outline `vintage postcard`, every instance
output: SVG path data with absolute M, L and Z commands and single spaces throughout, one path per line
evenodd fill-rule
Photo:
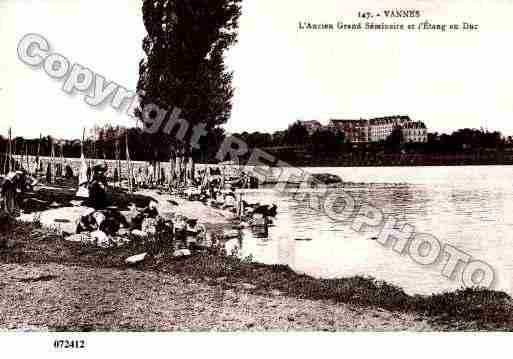
M 276 1 L 266 0 L 0 0 L 0 343 L 8 345 L 23 333 L 35 334 L 51 352 L 86 352 L 94 340 L 85 332 L 126 334 L 126 345 L 130 345 L 129 333 L 290 333 L 305 345 L 319 332 L 366 332 L 371 341 L 377 332 L 510 332 L 513 328 L 513 130 L 512 68 L 513 0 Z M 249 336 L 246 348 L 256 346 Z

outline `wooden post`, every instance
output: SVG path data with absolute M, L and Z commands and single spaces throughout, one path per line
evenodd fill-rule
M 53 141 L 53 138 L 51 141 L 51 157 L 50 162 L 51 160 L 51 167 L 50 165 L 51 170 L 50 175 L 51 179 L 51 183 L 54 183 L 55 181 L 55 172 L 56 172 L 54 167 L 55 153 L 55 149 Z
M 133 176 L 130 158 L 128 143 L 128 132 L 125 133 L 126 143 L 126 156 L 128 175 L 127 174 L 129 185 L 129 189 L 130 193 L 133 193 Z
M 65 177 L 64 159 L 63 152 L 64 143 L 62 141 L 60 144 L 60 160 L 61 164 L 60 165 L 61 173 L 61 177 Z
M 121 187 L 121 177 L 120 158 L 119 139 L 116 139 L 115 144 L 114 150 L 115 158 L 115 167 L 118 176 L 117 181 L 115 185 L 118 187 Z
M 96 133 L 94 133 L 94 136 L 92 140 L 92 153 L 93 151 L 92 158 L 92 166 L 90 167 L 94 167 L 96 164 L 96 156 L 97 158 L 96 151 Z
M 169 166 L 169 171 L 168 182 L 170 190 L 174 185 L 175 171 L 175 164 L 174 153 L 173 151 L 170 155 Z
M 238 197 L 237 208 L 237 217 L 241 222 L 244 214 L 244 205 L 242 192 L 240 192 Z
M 26 142 L 25 145 L 25 152 L 26 168 L 27 172 L 30 173 L 30 164 L 28 150 L 28 146 Z
M 40 133 L 37 149 L 36 167 L 36 174 L 39 171 L 40 167 L 40 147 L 42 139 L 42 134 Z
M 13 152 L 12 133 L 11 128 L 9 128 L 9 157 L 8 172 L 12 171 L 13 169 Z
M 83 128 L 83 131 L 81 145 L 81 156 L 84 155 L 84 149 L 85 133 L 85 128 Z
M 226 169 L 224 165 L 220 167 L 221 171 L 221 188 L 224 189 L 226 185 Z
M 181 184 L 181 157 L 177 154 L 175 162 L 176 162 L 175 167 L 177 181 L 176 182 L 178 188 Z
M 196 179 L 195 176 L 195 172 L 196 168 L 194 160 L 192 157 L 192 153 L 191 156 L 191 179 L 193 184 L 194 184 Z
M 16 138 L 14 138 L 11 145 L 12 146 L 11 159 L 10 167 L 10 171 L 15 171 L 16 169 Z
M 19 153 L 18 158 L 19 168 L 17 170 L 19 169 L 20 171 L 23 167 L 24 163 L 24 154 L 23 147 L 24 141 L 22 138 L 22 144 L 20 146 L 20 155 Z
M 11 128 L 9 128 L 8 133 L 8 140 L 7 144 L 6 149 L 4 164 L 4 172 L 6 175 L 9 171 L 10 173 L 11 161 Z

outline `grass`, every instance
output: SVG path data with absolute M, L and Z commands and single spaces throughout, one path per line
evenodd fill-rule
M 0 232 L 0 243 L 7 242 L 7 248 L 0 249 L 0 263 L 55 263 L 97 267 L 127 268 L 124 260 L 129 256 L 145 252 L 150 252 L 149 258 L 137 266 L 138 270 L 156 271 L 191 277 L 217 285 L 225 283 L 227 287 L 237 283 L 247 283 L 251 285 L 251 291 L 256 294 L 268 295 L 273 291 L 278 291 L 284 295 L 297 298 L 332 301 L 338 303 L 346 303 L 362 307 L 380 308 L 395 312 L 411 312 L 421 314 L 433 325 L 441 330 L 513 330 L 513 301 L 506 293 L 482 289 L 466 289 L 428 296 L 408 295 L 399 287 L 368 277 L 355 277 L 335 279 L 319 279 L 296 273 L 286 266 L 276 265 L 272 266 L 253 263 L 230 256 L 222 255 L 216 251 L 208 251 L 186 258 L 172 258 L 170 253 L 157 244 L 146 245 L 139 242 L 117 249 L 104 249 L 66 241 L 58 233 L 39 228 L 36 224 L 25 224 L 16 223 L 8 225 L 11 229 Z
M 436 318 L 436 322 L 449 327 L 456 325 L 461 321 L 469 324 L 461 328 L 464 330 L 505 330 L 509 331 L 513 330 L 513 308 L 512 299 L 507 293 L 486 289 L 466 288 L 455 291 L 432 295 L 426 297 L 414 296 L 415 310 L 424 313 L 428 316 Z

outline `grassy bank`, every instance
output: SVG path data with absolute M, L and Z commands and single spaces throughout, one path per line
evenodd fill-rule
M 266 296 L 277 292 L 286 297 L 315 300 L 325 300 L 336 303 L 343 303 L 365 308 L 380 308 L 391 312 L 414 313 L 426 318 L 434 327 L 443 330 L 513 330 L 513 301 L 507 294 L 488 290 L 470 289 L 429 296 L 410 296 L 398 287 L 370 278 L 357 277 L 336 279 L 318 279 L 296 273 L 285 266 L 270 266 L 251 263 L 229 256 L 225 256 L 212 252 L 207 252 L 187 258 L 175 259 L 165 252 L 159 253 L 156 246 L 148 248 L 141 244 L 115 249 L 103 249 L 64 241 L 60 235 L 33 225 L 16 223 L 2 228 L 0 243 L 5 242 L 4 248 L 0 249 L 0 263 L 33 264 L 57 263 L 63 265 L 74 265 L 91 268 L 112 268 L 123 269 L 128 267 L 123 261 L 129 256 L 147 251 L 154 254 L 135 268 L 141 271 L 155 272 L 171 274 L 198 280 L 210 285 L 230 287 L 243 282 L 250 293 Z

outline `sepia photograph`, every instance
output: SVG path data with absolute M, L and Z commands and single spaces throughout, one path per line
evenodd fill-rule
M 305 346 L 334 333 L 333 344 L 352 341 L 350 334 L 362 334 L 361 349 L 381 333 L 426 346 L 433 334 L 466 333 L 462 340 L 513 331 L 513 126 L 512 71 L 513 0 L 395 0 L 389 1 L 211 0 L 0 0 L 0 344 L 22 346 L 38 337 L 47 352 L 86 352 L 96 341 L 118 332 L 120 345 L 171 340 L 176 355 L 193 355 L 195 346 L 209 354 L 209 346 L 198 335 L 207 333 L 214 343 L 221 333 L 245 335 L 243 349 L 266 350 L 265 340 Z M 177 332 L 187 336 L 187 345 L 176 338 Z

